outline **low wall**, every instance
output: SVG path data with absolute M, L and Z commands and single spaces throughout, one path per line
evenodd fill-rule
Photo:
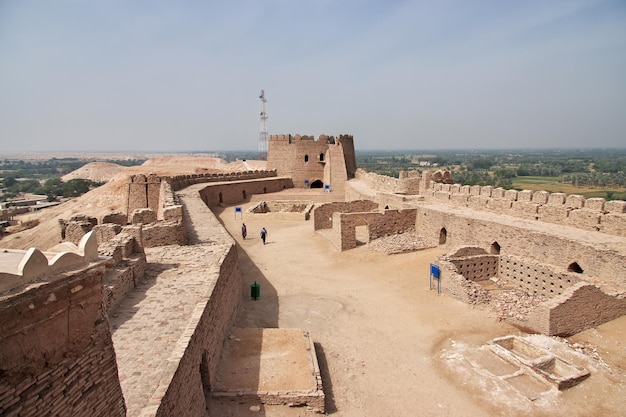
M 368 230 L 368 241 L 375 239 L 400 233 L 410 232 L 415 230 L 415 225 L 414 221 L 416 213 L 415 209 L 408 209 L 404 210 L 386 210 L 382 213 L 378 212 L 354 213 L 343 213 L 337 212 L 333 213 L 333 228 L 331 241 L 335 247 L 342 251 L 351 249 L 357 247 L 356 236 L 356 227 L 361 226 L 367 226 Z
M 366 212 L 372 211 L 378 209 L 378 203 L 368 200 L 358 200 L 360 201 L 340 202 L 336 202 L 326 203 L 313 208 L 314 230 L 329 229 L 333 228 L 333 213 L 343 213 Z
M 160 221 L 155 223 L 144 225 L 142 226 L 143 240 L 143 244 L 145 248 L 172 245 L 170 244 L 187 245 L 187 234 L 184 222 L 180 221 Z

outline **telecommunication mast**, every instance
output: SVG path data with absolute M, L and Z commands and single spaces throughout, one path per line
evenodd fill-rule
M 264 91 L 262 89 L 259 97 L 261 101 L 260 123 L 259 146 L 259 160 L 266 160 L 267 158 L 268 137 L 267 120 L 268 117 L 266 112 L 265 105 L 266 101 Z

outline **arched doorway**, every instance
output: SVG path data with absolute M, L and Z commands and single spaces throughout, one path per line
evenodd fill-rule
M 439 244 L 441 245 L 446 243 L 447 239 L 447 230 L 444 228 L 443 227 L 440 231 L 439 236 Z
M 310 186 L 310 188 L 323 188 L 323 184 L 324 185 L 322 181 L 318 179 L 318 180 L 313 181 Z
M 494 254 L 499 255 L 500 253 L 501 248 L 497 241 L 496 241 L 491 244 L 489 252 L 490 254 Z

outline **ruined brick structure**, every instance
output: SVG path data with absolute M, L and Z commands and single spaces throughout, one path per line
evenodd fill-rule
M 297 187 L 326 185 L 343 200 L 313 206 L 313 230 L 323 232 L 337 250 L 348 250 L 357 246 L 357 230 L 366 230 L 366 241 L 411 232 L 424 236 L 429 245 L 444 247 L 449 254 L 433 261 L 441 268 L 441 292 L 467 302 L 483 302 L 489 295 L 480 285 L 494 278 L 521 292 L 537 296 L 538 301 L 525 317 L 507 319 L 518 327 L 550 335 L 570 335 L 626 314 L 626 202 L 589 199 L 573 195 L 452 184 L 450 172 L 402 173 L 398 179 L 357 171 L 352 136 L 318 137 L 282 135 L 269 138 L 268 171 L 165 177 L 141 174 L 129 178 L 126 213 L 109 213 L 98 222 L 85 216 L 61 223 L 68 241 L 48 251 L 3 251 L 3 266 L 12 262 L 10 273 L 0 269 L 0 415 L 67 415 L 126 416 L 126 406 L 117 375 L 123 360 L 132 361 L 137 345 L 116 358 L 107 316 L 142 279 L 147 266 L 144 247 L 187 244 L 187 207 L 178 198 L 198 198 L 204 226 L 212 233 L 209 239 L 188 249 L 198 255 L 194 262 L 200 270 L 191 313 L 178 331 L 175 349 L 167 353 L 167 365 L 158 378 L 156 390 L 145 389 L 150 401 L 140 406 L 140 416 L 207 416 L 206 397 L 214 385 L 221 353 L 242 301 L 242 279 L 235 243 L 208 207 L 241 203 L 254 194 L 262 194 Z M 192 277 L 185 272 L 185 289 Z
M 12 256 L 22 259 L 17 275 L 11 280 L 11 273 L 0 272 L 0 415 L 31 416 L 80 415 L 99 416 L 125 416 L 126 410 L 118 377 L 116 360 L 108 321 L 102 300 L 103 279 L 105 272 L 104 261 L 97 257 L 94 235 L 87 235 L 78 248 L 72 248 L 71 244 L 63 247 L 67 251 L 43 253 L 33 248 L 28 251 L 13 251 Z
M 430 246 L 439 245 L 450 249 L 466 246 L 481 248 L 481 253 L 464 254 L 459 252 L 451 258 L 445 257 L 436 261 L 442 269 L 441 289 L 444 293 L 467 302 L 472 302 L 481 297 L 481 289 L 472 285 L 495 277 L 527 294 L 547 300 L 536 305 L 526 317 L 506 319 L 520 327 L 550 335 L 571 335 L 626 314 L 626 284 L 623 279 L 626 274 L 626 202 L 539 191 L 518 191 L 486 186 L 464 186 L 450 183 L 446 175 L 423 174 L 430 182 L 420 180 L 419 196 L 396 194 L 400 181 L 372 174 L 359 173 L 355 182 L 347 182 L 345 199 L 355 201 L 365 198 L 376 202 L 383 213 L 390 208 L 415 208 L 415 231 L 426 238 Z M 372 217 L 353 209 L 351 214 L 337 213 L 333 215 L 332 233 L 334 246 L 343 251 L 355 247 L 355 226 L 360 223 L 379 230 L 381 222 L 388 228 L 388 222 L 384 216 Z M 399 222 L 398 233 L 403 226 L 404 222 Z M 322 211 L 324 220 L 329 215 Z
M 329 190 L 343 194 L 344 190 L 343 184 L 354 177 L 356 170 L 356 161 L 353 138 L 349 135 L 339 135 L 336 140 L 334 136 L 320 135 L 317 140 L 313 136 L 289 135 L 271 135 L 268 144 L 268 150 L 267 165 L 268 169 L 276 170 L 279 176 L 287 176 L 292 178 L 295 187 L 314 188 L 328 187 Z

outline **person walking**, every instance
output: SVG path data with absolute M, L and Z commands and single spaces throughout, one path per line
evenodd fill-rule
M 247 235 L 247 228 L 244 222 L 242 225 L 242 226 L 241 230 L 243 239 L 245 240 Z
M 261 230 L 260 235 L 264 245 L 265 245 L 266 241 L 267 233 L 267 231 L 264 226 Z

